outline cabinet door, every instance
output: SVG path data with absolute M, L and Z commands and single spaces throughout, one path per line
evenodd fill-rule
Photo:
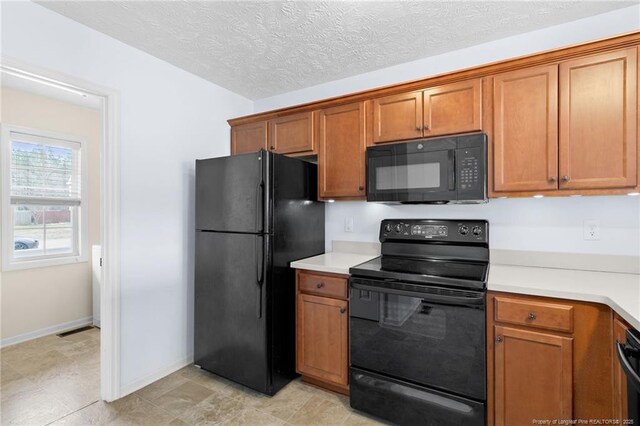
M 383 142 L 396 141 L 406 139 L 419 138 L 423 136 L 423 96 L 421 91 L 395 95 L 374 99 L 371 103 L 373 114 L 373 131 L 372 140 L 374 144 Z
M 612 359 L 613 363 L 614 399 L 614 414 L 613 418 L 620 421 L 621 425 L 625 424 L 624 421 L 628 419 L 627 394 L 627 378 L 614 351 Z M 613 328 L 613 335 L 612 350 L 615 350 L 615 345 L 619 342 L 625 343 L 626 339 L 626 332 L 627 328 L 626 324 L 616 317 L 614 317 Z
M 297 350 L 296 365 L 299 373 L 344 386 L 348 384 L 348 314 L 346 301 L 298 293 L 297 299 L 296 340 Z
M 494 387 L 495 397 L 495 426 L 531 425 L 534 419 L 572 419 L 572 338 L 537 332 L 527 331 L 501 326 L 494 326 L 495 345 L 494 354 L 495 369 L 494 373 L 495 381 Z
M 307 113 L 295 114 L 287 116 L 276 118 L 269 121 L 269 149 L 274 152 L 281 154 L 314 154 L 314 142 L 312 112 Z
M 319 121 L 317 126 L 319 147 L 318 157 L 319 177 L 319 198 L 365 198 L 365 151 L 366 147 L 365 132 L 365 102 L 356 103 L 320 110 L 317 115 Z
M 494 191 L 529 191 L 557 189 L 558 159 L 558 74 L 557 65 L 549 65 L 503 73 L 493 77 L 493 171 Z
M 448 134 L 468 132 L 482 129 L 481 122 L 481 78 L 472 80 L 449 84 L 429 89 L 423 92 L 424 102 L 423 133 L 425 137 Z
M 635 47 L 628 49 L 601 54 L 560 63 L 560 189 L 584 189 L 634 187 L 637 182 L 637 92 L 637 51 Z
M 231 155 L 255 152 L 262 148 L 263 149 L 267 149 L 267 122 L 265 121 L 254 123 L 250 123 L 231 127 Z

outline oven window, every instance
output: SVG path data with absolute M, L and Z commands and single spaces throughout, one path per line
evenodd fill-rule
M 376 167 L 376 189 L 381 190 L 410 189 L 427 188 L 438 188 L 441 186 L 440 181 L 440 162 L 424 163 L 389 166 Z

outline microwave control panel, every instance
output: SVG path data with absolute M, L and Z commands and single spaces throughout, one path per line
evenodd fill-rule
M 461 165 L 459 172 L 459 187 L 461 190 L 472 189 L 479 184 L 479 161 L 477 157 L 470 157 L 462 158 Z

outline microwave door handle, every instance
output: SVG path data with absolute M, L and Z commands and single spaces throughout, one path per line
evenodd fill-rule
M 456 187 L 455 182 L 455 175 L 456 171 L 455 164 L 455 150 L 448 150 L 448 189 L 450 191 L 454 191 Z

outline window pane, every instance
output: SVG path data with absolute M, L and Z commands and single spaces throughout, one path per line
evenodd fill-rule
M 14 256 L 17 258 L 37 256 L 42 256 L 44 252 L 44 225 L 43 221 L 44 213 L 44 208 L 40 206 L 28 206 L 20 205 L 14 207 Z
M 17 134 L 11 142 L 11 195 L 22 197 L 38 197 L 72 199 L 80 198 L 80 153 L 77 149 L 20 141 Z
M 44 249 L 46 254 L 55 254 L 68 253 L 72 252 L 74 247 L 73 242 L 72 211 L 75 207 L 63 206 L 51 206 L 46 208 L 45 213 L 45 232 L 46 236 Z

